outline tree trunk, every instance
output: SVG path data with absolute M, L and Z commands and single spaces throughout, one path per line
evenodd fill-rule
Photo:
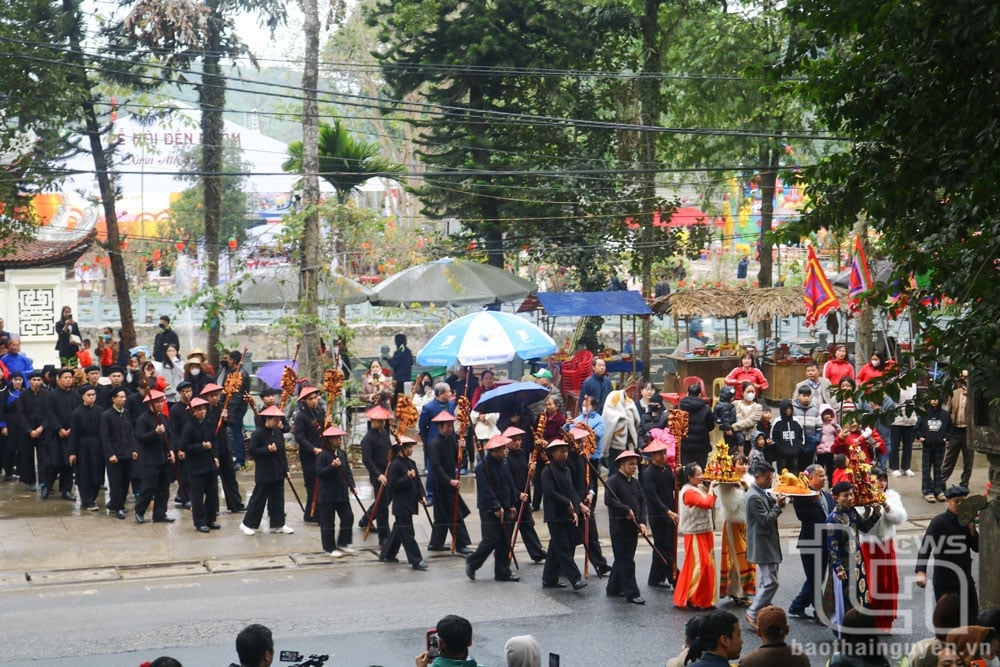
M 759 177 L 761 188 L 760 268 L 758 275 L 759 287 L 773 287 L 773 260 L 772 255 L 773 245 L 766 235 L 773 230 L 773 206 L 778 170 L 779 151 L 773 141 L 766 141 L 761 144 Z M 771 323 L 769 319 L 758 324 L 758 337 L 766 341 L 771 335 Z
M 874 350 L 874 315 L 873 308 L 869 303 L 864 303 L 856 320 L 855 343 L 855 363 L 858 368 L 870 359 Z M 870 249 L 867 243 L 867 219 L 863 216 L 859 216 L 854 225 L 853 234 L 861 238 L 867 255 Z M 852 242 L 849 247 L 854 247 Z
M 482 219 L 480 228 L 484 241 L 488 264 L 501 269 L 504 269 L 503 242 L 503 234 L 499 216 L 498 205 L 491 191 L 476 196 Z M 471 150 L 473 161 L 477 168 L 486 171 L 490 169 L 490 154 L 488 149 L 481 146 L 483 137 L 486 132 L 486 125 L 480 113 L 484 103 L 482 93 L 478 86 L 472 86 L 470 90 L 470 132 L 475 138 L 472 143 L 476 147 Z
M 73 75 L 84 96 L 81 103 L 88 141 L 92 155 L 106 222 L 107 242 L 111 271 L 120 314 L 121 338 L 127 348 L 135 347 L 137 343 L 131 300 L 116 213 L 116 196 L 111 174 L 110 153 L 106 153 L 101 134 L 100 124 L 93 100 L 92 84 L 87 75 L 80 40 L 80 20 L 74 0 L 63 0 L 63 11 L 72 21 L 69 33 L 70 50 L 69 58 L 78 66 L 72 69 Z
M 319 205 L 319 161 L 318 150 L 319 120 L 317 92 L 320 24 L 317 0 L 303 0 L 305 47 L 302 83 L 303 89 L 303 151 L 302 155 L 303 189 L 302 203 L 305 211 L 304 227 L 299 249 L 300 272 L 299 279 L 300 294 L 298 312 L 301 325 L 301 348 L 299 360 L 299 376 L 312 378 L 317 385 L 320 375 L 319 362 L 320 340 L 318 306 L 317 300 L 320 263 L 319 252 L 320 240 Z
M 657 250 L 654 234 L 658 232 L 653 225 L 653 210 L 656 205 L 656 175 L 650 168 L 656 161 L 656 144 L 657 134 L 651 131 L 640 133 L 640 163 L 643 169 L 640 173 L 641 219 L 641 285 L 643 297 L 649 298 L 653 294 L 652 271 L 653 257 Z M 642 51 L 643 59 L 641 68 L 644 73 L 656 75 L 661 69 L 661 57 L 659 19 L 659 10 L 663 0 L 645 0 L 641 24 L 643 46 Z M 662 104 L 660 81 L 657 76 L 647 76 L 639 80 L 641 122 L 647 129 L 658 125 Z M 639 356 L 643 366 L 642 378 L 648 381 L 651 357 L 650 343 L 651 333 L 651 321 L 649 317 L 643 317 L 641 324 L 639 347 Z
M 209 30 L 199 92 L 199 104 L 201 113 L 202 151 L 202 170 L 207 284 L 211 290 L 219 285 L 219 270 L 222 199 L 223 139 L 223 116 L 226 82 L 220 71 L 221 35 L 219 0 L 213 0 L 208 3 L 210 11 Z M 208 324 L 208 349 L 209 363 L 218 369 L 220 335 L 223 314 L 221 310 Z

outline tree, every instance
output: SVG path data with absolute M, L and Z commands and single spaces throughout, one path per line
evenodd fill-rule
M 203 213 L 204 195 L 202 181 L 196 175 L 202 160 L 200 149 L 196 146 L 181 153 L 178 158 L 178 172 L 184 180 L 191 182 L 192 186 L 181 192 L 179 198 L 170 204 L 170 215 L 169 228 L 160 231 L 164 238 L 187 240 L 205 238 L 205 222 Z M 239 244 L 246 236 L 248 205 L 249 200 L 244 188 L 245 174 L 250 172 L 251 165 L 244 161 L 242 149 L 234 142 L 227 139 L 223 150 L 222 213 L 220 220 L 220 238 L 235 238 Z
M 379 156 L 380 148 L 376 143 L 360 140 L 352 136 L 339 120 L 335 120 L 333 127 L 323 122 L 319 126 L 318 149 L 318 174 L 336 190 L 338 203 L 345 204 L 353 191 L 375 176 L 382 174 L 399 173 L 405 168 Z M 288 146 L 289 159 L 281 166 L 288 172 L 303 172 L 303 142 L 294 142 Z
M 520 115 L 553 116 L 576 100 L 571 96 L 581 88 L 577 77 L 538 76 L 522 71 L 533 68 L 569 69 L 585 64 L 607 35 L 600 29 L 612 25 L 595 7 L 561 0 L 457 3 L 453 0 L 382 0 L 368 17 L 371 24 L 379 26 L 381 46 L 378 55 L 386 85 L 398 101 L 418 92 L 429 106 L 416 125 L 420 128 L 418 157 L 435 173 L 418 191 L 426 216 L 459 219 L 491 265 L 504 267 L 505 235 L 515 231 L 514 222 L 547 203 L 547 215 L 535 216 L 533 236 L 544 236 L 542 226 L 555 228 L 577 208 L 574 202 L 582 199 L 580 192 L 568 197 L 558 182 L 562 175 L 546 178 L 544 169 L 577 162 L 557 149 L 585 139 L 586 131 L 571 124 L 527 118 Z M 509 170 L 538 172 L 538 176 L 501 173 Z M 591 107 L 588 117 L 599 112 Z M 525 196 L 534 191 L 541 197 Z
M 207 279 L 209 290 L 217 290 L 221 237 L 223 158 L 223 111 L 225 107 L 226 80 L 220 69 L 221 60 L 247 54 L 248 49 L 236 32 L 232 18 L 239 12 L 250 12 L 258 15 L 263 25 L 272 30 L 285 21 L 285 3 L 277 0 L 138 0 L 120 26 L 121 32 L 142 57 L 154 58 L 165 64 L 162 77 L 186 84 L 195 64 L 200 63 L 200 74 L 197 86 L 201 116 L 202 148 L 201 174 L 204 196 L 205 242 L 207 253 Z M 208 322 L 208 343 L 210 362 L 214 365 L 218 363 L 220 334 L 219 321 Z
M 986 404 L 997 405 L 1000 389 L 991 374 L 1000 360 L 1000 302 L 996 291 L 1000 237 L 1000 138 L 1000 90 L 995 79 L 1000 68 L 1000 6 L 969 0 L 920 2 L 862 0 L 836 4 L 812 0 L 791 1 L 787 14 L 798 30 L 789 70 L 805 78 L 799 90 L 829 126 L 850 141 L 844 150 L 805 172 L 811 204 L 805 227 L 842 230 L 863 215 L 877 239 L 872 255 L 888 257 L 895 265 L 891 281 L 880 285 L 871 300 L 878 305 L 898 290 L 908 296 L 909 311 L 919 329 L 917 374 L 935 361 L 938 353 L 947 356 L 949 378 L 968 368 L 973 386 Z M 915 277 L 920 287 L 907 289 Z M 940 318 L 942 306 L 951 317 Z

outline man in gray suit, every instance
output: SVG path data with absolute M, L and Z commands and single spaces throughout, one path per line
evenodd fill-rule
M 754 477 L 754 482 L 747 494 L 746 510 L 747 514 L 747 561 L 757 564 L 757 582 L 756 595 L 745 615 L 747 622 L 756 630 L 757 613 L 764 607 L 771 605 L 778 588 L 778 571 L 782 556 L 778 530 L 778 520 L 785 502 L 785 495 L 778 493 L 771 497 L 767 493 L 773 482 L 774 468 L 770 463 L 759 460 L 751 471 Z

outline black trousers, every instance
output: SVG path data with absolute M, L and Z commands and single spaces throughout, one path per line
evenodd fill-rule
M 380 547 L 388 540 L 390 532 L 389 513 L 389 508 L 390 500 L 388 492 L 383 492 L 375 513 L 376 530 Z M 377 481 L 373 485 L 373 491 L 377 497 L 381 487 L 381 483 Z M 369 512 L 373 509 L 369 506 Z
M 48 462 L 44 468 L 44 482 L 49 492 L 53 491 L 58 480 L 60 493 L 68 493 L 72 491 L 73 483 L 73 468 L 67 464 L 61 464 L 55 465 Z
M 317 511 L 322 547 L 325 552 L 330 552 L 339 547 L 351 546 L 352 541 L 353 515 L 349 500 L 339 502 L 317 502 Z M 339 518 L 340 527 L 336 540 L 334 539 L 335 531 L 335 515 Z
M 218 475 L 220 479 L 227 509 L 231 512 L 237 512 L 243 509 L 244 507 L 231 454 L 227 447 L 220 453 L 219 460 L 220 466 L 218 470 Z
M 457 524 L 453 524 L 455 517 L 453 510 L 455 499 L 454 489 L 447 485 L 443 491 L 439 490 L 433 507 L 434 523 L 430 538 L 430 546 L 435 547 L 441 547 L 445 545 L 445 540 L 450 530 L 456 538 L 456 549 L 462 549 L 471 545 L 471 539 L 460 510 L 457 516 Z
M 651 584 L 658 584 L 666 582 L 674 583 L 673 572 L 675 555 L 674 544 L 674 535 L 676 528 L 672 520 L 667 517 L 650 517 L 649 524 L 655 549 L 659 551 L 667 561 L 665 564 L 655 552 L 651 555 L 651 562 L 647 582 Z
M 191 498 L 191 478 L 187 461 L 178 457 L 176 468 L 178 475 L 177 483 L 178 487 L 176 497 L 180 502 L 192 502 L 193 507 L 193 502 Z M 213 472 L 212 474 L 217 478 L 217 473 Z M 216 488 L 216 500 L 218 497 L 218 492 Z
M 131 469 L 133 463 L 131 459 L 122 458 L 116 463 L 107 463 L 107 472 L 109 484 L 109 494 L 106 508 L 110 511 L 116 511 L 124 509 L 125 500 L 131 477 Z
M 574 559 L 574 548 L 577 538 L 577 528 L 567 521 L 559 521 L 555 522 L 547 522 L 550 538 L 546 560 L 542 576 L 543 585 L 557 583 L 560 576 L 565 576 L 572 583 L 582 578 Z
M 189 476 L 188 497 L 191 503 L 191 511 L 193 522 L 195 527 L 205 526 L 216 521 L 219 510 L 219 498 L 217 476 L 216 471 L 211 471 Z
M 98 484 L 90 479 L 89 475 L 77 472 L 76 476 L 80 499 L 81 503 L 81 507 L 91 506 L 95 504 L 98 492 Z
M 415 539 L 415 533 L 413 523 L 413 515 L 407 514 L 394 515 L 395 521 L 388 539 L 382 549 L 380 557 L 384 559 L 395 558 L 401 546 L 404 550 L 408 562 L 412 565 L 420 563 L 423 559 L 418 545 Z
M 312 506 L 313 508 L 313 500 L 316 490 L 315 457 L 302 462 L 302 471 L 306 493 L 305 508 L 303 519 L 305 521 L 311 521 L 317 519 L 313 515 Z
M 546 551 L 541 542 L 536 532 L 531 505 L 530 503 L 525 503 L 522 512 L 517 534 L 520 540 L 524 545 L 531 559 L 538 562 L 546 557 Z
M 503 580 L 509 578 L 511 574 L 510 566 L 511 562 L 509 551 L 509 536 L 507 532 L 510 528 L 510 522 L 502 523 L 491 511 L 479 509 L 482 533 L 482 540 L 473 554 L 469 555 L 466 561 L 468 566 L 477 571 L 485 562 L 488 557 L 493 553 L 494 561 L 494 579 Z
M 21 483 L 30 484 L 36 484 L 38 480 L 37 476 L 35 444 L 39 441 L 25 434 L 21 434 L 19 445 L 18 468 L 19 475 Z
M 153 506 L 153 519 L 157 520 L 166 517 L 171 472 L 169 463 L 140 466 L 141 470 L 142 487 L 135 505 L 135 511 L 140 515 L 144 514 L 152 500 Z
M 613 562 L 606 590 L 608 596 L 623 596 L 627 598 L 639 597 L 639 590 L 636 580 L 635 554 L 638 538 L 638 530 L 629 530 L 627 526 L 626 529 L 611 533 L 611 539 L 613 554 Z
M 805 577 L 803 585 L 798 594 L 789 606 L 789 610 L 800 612 L 811 606 L 815 609 L 817 599 L 821 599 L 823 576 L 828 566 L 828 559 L 826 550 L 815 546 L 799 545 L 799 551 Z
M 269 517 L 269 524 L 272 529 L 279 528 L 285 525 L 284 495 L 284 480 L 256 482 L 250 498 L 247 504 L 243 524 L 254 529 L 259 528 L 266 504 Z
M 586 522 L 581 515 L 578 527 L 581 545 L 586 540 L 589 560 L 596 568 L 604 569 L 608 568 L 608 563 L 602 552 L 598 532 L 596 520 L 596 514 L 591 506 L 591 516 Z M 586 531 L 586 538 L 584 534 Z
M 17 435 L 14 431 L 14 426 L 8 427 L 8 435 L 0 437 L 0 454 L 2 454 L 2 466 L 4 474 L 8 477 L 12 476 L 15 472 L 18 457 L 19 439 Z

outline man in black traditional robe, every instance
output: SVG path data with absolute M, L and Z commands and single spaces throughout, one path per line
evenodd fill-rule
M 72 492 L 73 480 L 73 469 L 70 462 L 70 439 L 73 411 L 82 404 L 79 393 L 73 390 L 73 368 L 62 368 L 56 372 L 56 386 L 49 393 L 46 399 L 45 440 L 44 488 L 42 498 L 48 498 L 58 478 L 60 494 L 63 499 L 72 501 L 76 499 Z

